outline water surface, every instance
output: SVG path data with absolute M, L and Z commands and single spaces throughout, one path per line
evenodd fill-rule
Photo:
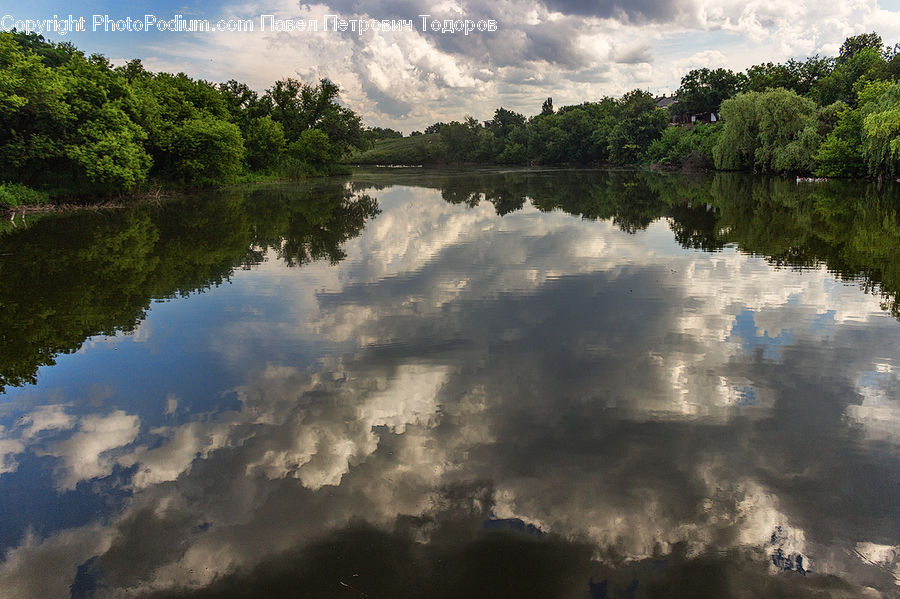
M 357 172 L 352 179 L 235 189 L 124 209 L 51 216 L 7 226 L 0 239 L 0 534 L 0 594 L 21 597 L 188 596 L 432 597 L 895 596 L 900 588 L 900 380 L 900 223 L 896 190 L 850 183 L 807 185 L 776 179 L 589 171 L 431 172 L 419 170 Z

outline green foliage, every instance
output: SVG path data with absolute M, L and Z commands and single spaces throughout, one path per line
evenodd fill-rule
M 656 107 L 651 95 L 640 90 L 635 90 L 626 94 L 620 99 L 604 98 L 598 102 L 562 107 L 554 113 L 538 115 L 531 120 L 521 135 L 518 128 L 512 130 L 501 154 L 506 160 L 521 159 L 521 150 L 518 146 L 526 147 L 529 159 L 546 164 L 570 163 L 582 164 L 605 160 L 618 164 L 635 164 L 652 141 L 660 135 L 668 120 L 668 112 Z
M 501 107 L 496 109 L 493 117 L 489 124 L 489 128 L 492 133 L 500 139 L 505 140 L 511 135 L 514 130 L 525 126 L 526 120 L 525 116 L 519 113 Z
M 380 139 L 398 139 L 403 137 L 402 132 L 390 128 L 374 127 L 369 127 L 364 130 L 364 137 L 367 142 L 370 143 Z
M 372 148 L 352 154 L 344 158 L 345 162 L 356 164 L 415 165 L 431 164 L 443 161 L 446 151 L 439 134 L 423 134 L 418 136 L 411 136 L 407 138 L 385 139 L 376 141 Z
M 329 174 L 329 166 L 335 162 L 336 158 L 335 154 L 336 150 L 325 133 L 317 129 L 307 129 L 301 133 L 298 139 L 290 144 L 287 149 L 287 160 L 285 164 L 285 173 L 291 180 L 309 176 L 321 176 Z
M 542 105 L 540 114 L 543 116 L 553 115 L 554 111 L 552 97 L 548 97 Z
M 900 83 L 875 82 L 870 84 L 859 93 L 859 111 L 862 118 L 863 157 L 865 158 L 869 176 L 895 175 L 900 171 Z
M 455 120 L 443 126 L 440 131 L 440 137 L 446 149 L 448 161 L 456 162 L 470 162 L 479 158 L 479 136 L 482 129 L 480 124 L 473 117 L 468 116 L 463 124 Z
M 441 129 L 447 124 L 439 121 L 432 124 L 428 126 L 423 130 L 425 135 L 431 134 L 435 134 L 440 133 Z
M 44 65 L 41 56 L 29 50 L 30 44 L 42 43 L 40 39 L 28 38 L 29 44 L 24 50 L 17 42 L 17 35 L 1 33 L 0 38 L 0 155 L 2 161 L 0 176 L 35 185 L 58 183 L 53 177 L 65 179 L 68 185 L 86 190 L 119 192 L 129 190 L 144 180 L 150 165 L 150 159 L 141 145 L 146 135 L 130 116 L 136 102 L 125 79 L 111 69 L 107 61 L 99 56 L 87 57 L 66 47 L 61 54 L 48 53 L 50 63 L 59 65 L 53 69 Z
M 837 60 L 840 65 L 847 62 L 864 50 L 874 50 L 881 53 L 883 49 L 883 42 L 881 36 L 874 32 L 848 37 L 840 47 L 839 54 Z
M 244 147 L 240 131 L 236 125 L 210 116 L 185 121 L 174 140 L 173 149 L 177 158 L 175 173 L 186 182 L 201 185 L 210 185 L 233 182 L 241 171 L 244 154 Z
M 823 176 L 873 176 L 892 175 L 898 172 L 896 147 L 898 143 L 897 111 L 900 106 L 900 84 L 884 81 L 872 81 L 857 86 L 856 108 L 843 106 L 838 113 L 837 124 L 823 142 L 815 158 L 817 163 L 816 172 Z
M 46 203 L 50 200 L 47 193 L 33 189 L 18 183 L 0 183 L 0 206 L 10 207 L 14 207 L 26 205 L 38 205 Z
M 642 155 L 649 146 L 664 130 L 668 121 L 668 113 L 656 107 L 652 97 L 649 93 L 637 89 L 624 95 L 619 104 L 619 117 L 618 122 L 609 133 L 607 149 L 610 161 L 617 164 L 630 164 L 637 163 Z
M 51 189 L 62 195 L 95 195 L 133 191 L 150 177 L 163 181 L 175 181 L 190 185 L 205 185 L 234 181 L 242 172 L 246 144 L 246 168 L 270 169 L 279 164 L 284 151 L 291 142 L 307 172 L 330 173 L 341 156 L 366 144 L 359 116 L 337 103 L 338 86 L 324 78 L 316 86 L 291 79 L 279 81 L 261 97 L 245 84 L 233 80 L 217 85 L 181 74 L 149 73 L 137 59 L 115 69 L 102 55 L 87 57 L 69 44 L 53 44 L 34 34 L 0 33 L 0 178 Z M 315 142 L 304 132 L 315 129 L 326 136 L 325 144 Z
M 746 92 L 722 103 L 721 112 L 724 122 L 722 134 L 713 153 L 716 168 L 726 170 L 754 169 L 761 172 L 788 171 L 807 171 L 812 165 L 812 156 L 819 145 L 819 135 L 816 125 L 817 113 L 815 103 L 783 88 L 764 92 Z
M 248 133 L 256 119 L 261 118 L 265 111 L 256 92 L 250 89 L 248 85 L 232 79 L 217 86 L 219 92 L 229 115 L 229 119 L 240 127 L 244 135 L 248 138 Z
M 681 80 L 681 85 L 676 93 L 678 101 L 674 106 L 675 113 L 685 115 L 718 113 L 721 103 L 744 89 L 748 80 L 745 75 L 721 68 L 713 70 L 702 68 L 689 71 Z
M 270 116 L 282 125 L 288 145 L 299 140 L 304 131 L 311 129 L 317 129 L 325 134 L 333 147 L 333 156 L 340 157 L 355 149 L 365 149 L 367 142 L 359 116 L 352 111 L 338 104 L 339 87 L 328 79 L 322 79 L 315 86 L 290 78 L 274 82 L 274 86 L 263 95 L 261 102 Z
M 269 116 L 264 116 L 253 120 L 249 125 L 246 140 L 246 160 L 249 167 L 254 170 L 264 171 L 270 169 L 281 161 L 286 145 L 283 127 Z
M 862 128 L 863 114 L 857 109 L 852 109 L 846 104 L 840 102 L 835 104 L 837 115 L 837 121 L 832 130 L 822 142 L 818 151 L 814 157 L 816 165 L 815 172 L 818 176 L 831 177 L 842 177 L 861 176 L 865 174 L 865 164 L 862 154 Z
M 769 62 L 764 64 L 754 65 L 747 69 L 746 74 L 747 80 L 744 91 L 766 91 L 772 89 L 781 88 L 794 90 L 798 87 L 799 81 L 799 73 L 793 67 L 796 63 L 775 64 Z
M 861 81 L 871 81 L 884 79 L 886 75 L 886 64 L 880 51 L 870 47 L 864 47 L 838 61 L 837 65 L 831 73 L 817 82 L 811 93 L 821 105 L 828 105 L 839 100 L 855 108 L 857 99 L 857 90 Z
M 688 168 L 701 169 L 712 168 L 714 163 L 713 151 L 722 131 L 722 126 L 719 122 L 711 124 L 701 124 L 690 128 L 678 126 L 671 126 L 666 128 L 660 137 L 651 142 L 643 156 L 643 162 L 668 166 L 683 166 Z
M 290 78 L 278 80 L 262 96 L 235 79 L 218 85 L 179 74 L 149 73 L 137 59 L 115 69 L 103 56 L 86 56 L 70 45 L 49 43 L 39 35 L 0 32 L 0 178 L 67 195 L 123 193 L 137 188 L 150 178 L 199 186 L 255 176 L 240 170 L 281 171 L 294 178 L 332 173 L 340 160 L 418 164 L 442 162 L 521 164 L 631 164 L 645 162 L 703 168 L 713 162 L 718 169 L 819 173 L 827 176 L 896 175 L 899 151 L 897 102 L 886 87 L 900 74 L 900 51 L 883 49 L 876 33 L 847 37 L 838 56 L 753 65 L 744 74 L 722 69 L 695 69 L 683 76 L 672 113 L 678 116 L 721 112 L 727 124 L 716 128 L 697 127 L 687 132 L 667 125 L 669 112 L 656 108 L 651 95 L 637 89 L 622 96 L 556 108 L 549 97 L 533 118 L 500 107 L 485 124 L 468 116 L 464 122 L 433 123 L 415 143 L 391 128 L 363 128 L 359 116 L 338 103 L 339 86 L 325 78 L 313 84 Z

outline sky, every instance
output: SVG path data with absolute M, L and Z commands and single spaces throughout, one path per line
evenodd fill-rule
M 460 120 L 466 115 L 488 120 L 499 105 L 532 116 L 548 96 L 556 106 L 575 104 L 640 88 L 656 94 L 673 93 L 687 70 L 703 67 L 742 70 L 756 63 L 815 55 L 835 55 L 845 37 L 876 30 L 888 45 L 900 41 L 900 0 L 501 0 L 489 4 L 466 0 L 330 0 L 320 3 L 300 3 L 295 0 L 229 0 L 186 3 L 182 0 L 112 2 L 104 0 L 32 0 L 28 2 L 0 0 L 0 28 L 9 29 L 18 21 L 84 17 L 84 32 L 44 31 L 46 37 L 55 41 L 67 40 L 89 53 L 99 52 L 116 62 L 139 57 L 148 69 L 179 72 L 216 82 L 237 79 L 262 92 L 279 79 L 293 77 L 312 82 L 327 76 L 342 88 L 342 102 L 362 115 L 365 125 L 397 128 L 407 133 L 439 120 Z M 94 19 L 146 21 L 148 15 L 159 23 L 177 18 L 209 20 L 214 28 L 220 19 L 244 19 L 252 22 L 253 31 L 110 31 Z M 325 25 L 327 14 L 348 20 L 409 20 L 409 31 L 337 31 Z M 497 30 L 454 32 L 430 29 L 430 21 L 495 21 Z M 264 16 L 317 23 L 317 31 L 275 31 Z M 424 30 L 422 15 L 429 15 Z

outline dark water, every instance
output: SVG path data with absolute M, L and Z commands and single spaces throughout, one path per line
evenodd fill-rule
M 612 172 L 443 173 L 383 170 L 309 184 L 238 189 L 123 209 L 32 218 L 3 226 L 0 253 L 0 596 L 22 598 L 135 596 L 242 597 L 894 597 L 900 589 L 900 205 L 896 190 L 850 183 L 808 184 L 733 176 L 695 177 Z

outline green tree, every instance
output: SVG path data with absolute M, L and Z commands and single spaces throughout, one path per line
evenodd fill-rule
M 521 114 L 501 107 L 496 109 L 493 117 L 489 125 L 490 130 L 500 139 L 505 140 L 515 128 L 525 126 L 526 118 Z
M 744 91 L 763 91 L 780 88 L 795 90 L 799 87 L 799 72 L 794 66 L 799 63 L 774 64 L 768 61 L 768 63 L 751 66 L 746 72 L 747 79 Z
M 720 68 L 713 70 L 706 68 L 690 70 L 681 80 L 681 84 L 676 93 L 678 101 L 673 110 L 678 114 L 688 115 L 704 113 L 718 113 L 721 103 L 744 89 L 747 82 L 746 76 L 740 73 L 735 73 L 727 69 Z
M 861 105 L 863 149 L 863 155 L 866 160 L 868 175 L 873 176 L 896 175 L 900 169 L 900 84 L 893 82 L 872 82 L 859 93 L 859 100 Z
M 872 48 L 864 47 L 852 54 L 848 54 L 845 60 L 839 61 L 833 71 L 827 76 L 818 81 L 812 93 L 821 105 L 827 105 L 837 101 L 842 101 L 851 106 L 856 107 L 858 82 L 884 79 L 886 74 L 886 65 L 880 52 Z
M 816 164 L 815 171 L 817 175 L 828 177 L 842 177 L 863 176 L 866 172 L 865 162 L 862 152 L 862 137 L 863 115 L 859 109 L 853 109 L 843 102 L 838 102 L 832 105 L 838 116 L 837 122 L 833 129 L 822 142 L 814 158 Z
M 350 110 L 338 104 L 339 87 L 327 79 L 322 79 L 315 86 L 291 78 L 277 81 L 272 88 L 266 91 L 261 101 L 266 108 L 268 115 L 281 124 L 288 144 L 298 141 L 303 132 L 310 129 L 317 129 L 327 136 L 332 148 L 331 155 L 337 159 L 355 148 L 363 150 L 367 144 L 360 117 Z
M 284 131 L 282 125 L 267 115 L 253 120 L 249 125 L 246 140 L 246 160 L 249 167 L 254 170 L 267 170 L 279 164 L 286 146 Z
M 724 170 L 754 169 L 763 172 L 784 171 L 803 171 L 811 166 L 811 157 L 818 145 L 818 132 L 816 126 L 817 111 L 814 102 L 788 90 L 778 89 L 770 91 L 742 93 L 722 103 L 721 112 L 724 123 L 721 137 L 714 150 L 715 167 Z
M 840 48 L 837 60 L 839 64 L 845 64 L 855 56 L 861 52 L 868 49 L 881 53 L 884 49 L 882 37 L 874 32 L 856 35 L 846 38 Z
M 80 190 L 84 192 L 119 192 L 129 190 L 145 179 L 151 161 L 141 145 L 146 136 L 140 126 L 131 119 L 136 101 L 126 79 L 112 68 L 106 59 L 98 55 L 89 58 L 67 46 L 61 50 L 38 37 L 1 33 L 0 38 L 0 135 L 0 176 L 30 184 Z M 48 67 L 32 47 L 47 47 L 48 62 L 56 66 Z M 24 39 L 29 42 L 23 46 L 17 42 Z
M 540 114 L 544 116 L 550 115 L 554 113 L 552 97 L 548 97 L 542 105 L 541 112 Z
M 290 156 L 311 167 L 318 172 L 323 172 L 335 159 L 335 149 L 328 137 L 324 132 L 317 129 L 307 129 L 302 132 L 299 138 L 289 145 L 288 152 Z
M 186 182 L 203 185 L 211 185 L 232 182 L 241 171 L 244 154 L 244 144 L 237 125 L 209 116 L 186 120 L 179 128 L 173 144 L 173 149 L 177 159 L 175 171 L 176 175 Z
M 482 129 L 481 125 L 472 116 L 467 116 L 465 122 L 452 121 L 441 128 L 440 136 L 446 148 L 449 160 L 455 162 L 463 162 L 475 160 L 477 156 L 479 136 Z
M 634 90 L 624 95 L 619 102 L 618 121 L 608 136 L 608 154 L 611 161 L 618 164 L 630 164 L 638 162 L 651 143 L 661 135 L 669 120 L 667 111 L 656 107 L 651 94 L 640 90 Z

